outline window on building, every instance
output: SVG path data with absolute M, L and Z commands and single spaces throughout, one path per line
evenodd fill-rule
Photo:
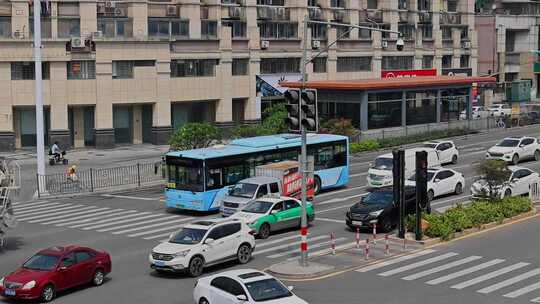
M 245 75 L 249 75 L 249 59 L 247 58 L 234 58 L 232 62 L 232 75 L 235 76 Z
M 379 25 L 379 28 L 382 29 L 386 30 L 390 30 L 391 28 L 390 24 L 382 24 L 384 25 Z M 381 34 L 383 39 L 388 39 L 390 36 L 391 35 L 387 32 L 382 32 L 382 34 Z
M 71 61 L 67 63 L 67 79 L 95 79 L 95 61 Z
M 52 30 L 51 19 L 47 17 L 42 17 L 41 20 L 41 38 L 45 39 L 49 39 L 52 38 Z M 33 37 L 34 31 L 33 21 L 33 17 L 30 17 L 29 20 L 30 37 Z
M 310 24 L 309 26 L 311 30 L 311 38 L 317 40 L 326 40 L 327 38 L 327 25 L 323 24 Z
M 425 69 L 431 69 L 433 68 L 433 64 L 434 56 L 423 56 L 422 59 L 422 68 Z
M 444 26 L 446 27 L 441 27 L 442 37 L 443 40 L 452 40 L 452 31 L 451 27 L 450 27 Z
M 470 64 L 470 55 L 461 55 L 460 60 L 460 67 L 463 68 L 468 68 Z
M 247 28 L 246 22 L 237 20 L 228 20 L 226 21 L 222 21 L 222 25 L 231 27 L 232 38 L 246 38 L 247 36 L 246 28 Z
M 260 37 L 266 39 L 288 39 L 297 37 L 297 23 L 281 22 L 259 22 Z
M 245 108 L 246 100 L 242 99 L 233 99 L 232 102 L 232 111 L 233 121 L 236 123 L 243 123 L 243 122 L 245 118 Z
M 418 0 L 418 10 L 423 11 L 430 11 L 431 9 L 431 0 Z
M 313 65 L 313 72 L 316 73 L 326 73 L 327 71 L 327 58 L 325 57 L 317 57 L 312 61 Z
M 450 12 L 457 12 L 457 5 L 458 0 L 448 0 L 447 3 L 447 11 Z
M 358 29 L 359 33 L 359 38 L 362 39 L 371 39 L 371 35 L 372 31 L 371 30 L 363 29 Z M 363 24 L 362 24 L 360 25 L 363 26 L 373 26 L 368 24 L 367 25 Z
M 35 80 L 35 62 L 11 62 L 11 80 Z M 50 79 L 50 69 L 49 62 L 42 62 L 42 79 Z
M 104 37 L 133 37 L 133 23 L 131 19 L 125 18 L 98 18 L 97 25 L 98 31 L 101 31 Z
M 0 16 L 0 37 L 7 38 L 11 38 L 12 34 L 11 29 L 11 17 L 2 16 L 1 18 Z
M 58 3 L 58 37 L 63 38 L 80 37 L 80 22 L 79 7 L 78 3 L 64 3 L 60 2 L 62 3 Z
M 317 7 L 317 0 L 308 0 L 308 7 Z
M 285 1 L 283 0 L 257 0 L 257 5 L 262 5 L 279 6 L 283 6 L 285 5 Z
M 349 39 L 350 37 L 350 33 L 349 28 L 342 26 L 337 26 L 333 28 L 336 28 L 336 38 L 339 39 Z
M 164 37 L 185 38 L 189 38 L 189 21 L 185 20 L 177 20 L 165 18 L 148 18 L 148 35 L 152 37 Z
M 201 36 L 204 38 L 217 38 L 217 21 L 213 20 L 201 20 Z
M 298 73 L 300 69 L 300 58 L 262 58 L 260 64 L 260 68 L 261 74 L 270 74 L 291 73 Z
M 399 0 L 398 3 L 398 9 L 403 10 L 405 10 L 409 8 L 408 5 L 407 0 Z
M 345 8 L 345 1 L 343 0 L 331 0 L 331 7 L 338 8 Z
M 412 56 L 383 56 L 382 59 L 382 69 L 385 70 L 408 70 L 413 69 L 413 65 L 414 57 Z
M 403 39 L 406 40 L 414 40 L 415 28 L 414 24 L 404 23 L 399 23 L 398 26 L 398 31 L 403 34 Z
M 378 9 L 378 0 L 367 0 L 367 9 Z
M 505 82 L 511 82 L 517 80 L 518 80 L 518 73 L 512 72 L 514 73 L 505 73 Z
M 443 55 L 442 58 L 442 68 L 452 68 L 452 55 Z
M 423 24 L 421 25 L 422 35 L 422 39 L 432 39 L 433 37 L 433 27 L 431 23 L 427 24 Z
M 515 47 L 516 43 L 516 31 L 506 30 L 505 45 L 505 51 L 508 52 L 514 52 Z
M 155 67 L 155 60 L 137 60 L 135 61 L 134 62 L 134 67 Z
M 460 38 L 462 40 L 467 40 L 469 37 L 468 33 L 469 31 L 468 27 L 465 27 L 461 29 Z
M 115 79 L 128 79 L 133 78 L 134 62 L 135 61 L 113 61 L 112 72 L 112 78 Z
M 372 67 L 372 57 L 338 57 L 337 62 L 337 72 L 350 72 L 367 71 L 371 71 Z
M 215 67 L 220 62 L 216 59 L 181 59 L 177 60 L 171 60 L 171 77 L 211 77 L 215 76 Z

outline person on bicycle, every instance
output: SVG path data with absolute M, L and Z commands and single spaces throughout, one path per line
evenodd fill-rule
M 57 141 L 55 141 L 52 146 L 51 148 L 51 152 L 54 157 L 56 161 L 59 161 L 61 156 L 62 151 L 61 151 Z

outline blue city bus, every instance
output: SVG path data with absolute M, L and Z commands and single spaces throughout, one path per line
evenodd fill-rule
M 171 151 L 165 155 L 167 182 L 165 193 L 167 207 L 177 209 L 203 211 L 214 211 L 219 210 L 221 198 L 227 194 L 228 186 L 233 185 L 243 179 L 254 176 L 256 166 L 286 160 L 298 160 L 300 152 L 301 139 L 299 135 L 291 134 L 282 134 L 278 135 L 263 136 L 233 140 L 229 145 L 216 145 L 208 148 L 180 151 Z M 340 187 L 347 185 L 349 177 L 349 159 L 348 138 L 344 136 L 325 134 L 308 134 L 307 138 L 308 148 L 308 154 L 314 158 L 314 169 L 315 191 Z

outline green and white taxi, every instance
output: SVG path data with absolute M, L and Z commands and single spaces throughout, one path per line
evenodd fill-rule
M 264 239 L 268 238 L 271 232 L 289 228 L 300 227 L 301 223 L 301 211 L 302 213 L 301 201 L 294 198 L 281 196 L 283 197 L 262 197 L 248 204 L 238 212 L 232 215 L 231 218 L 235 218 L 243 220 L 256 234 L 260 238 Z M 308 202 L 306 206 L 308 219 L 308 222 L 314 221 L 314 211 L 313 204 Z

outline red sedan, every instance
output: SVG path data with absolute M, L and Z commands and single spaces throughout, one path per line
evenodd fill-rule
M 53 247 L 41 251 L 26 261 L 20 268 L 8 275 L 0 279 L 0 294 L 6 298 L 25 299 L 39 299 L 45 302 L 49 302 L 55 297 L 56 292 L 80 285 L 90 283 L 96 286 L 101 285 L 104 281 L 104 277 L 111 272 L 111 262 L 110 255 L 105 252 L 79 246 L 70 245 L 65 247 Z

